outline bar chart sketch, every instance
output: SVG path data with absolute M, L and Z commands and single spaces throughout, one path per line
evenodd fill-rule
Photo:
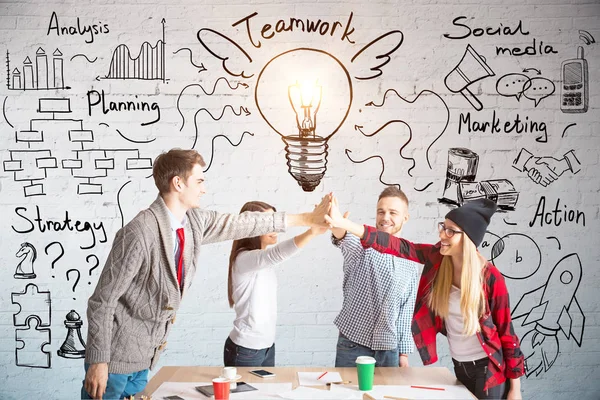
M 35 63 L 28 55 L 24 60 L 21 67 L 14 67 L 11 72 L 10 54 L 8 50 L 6 54 L 7 80 L 7 88 L 10 90 L 58 90 L 71 89 L 64 84 L 64 61 L 62 52 L 57 48 L 49 58 L 45 50 L 40 46 L 35 55 Z

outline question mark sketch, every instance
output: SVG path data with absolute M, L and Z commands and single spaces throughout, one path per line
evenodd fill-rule
M 76 276 L 75 282 L 72 287 L 73 294 L 75 291 L 75 289 L 80 279 L 80 271 L 76 269 L 68 269 L 70 270 L 66 271 L 66 275 L 67 281 L 70 281 L 69 276 L 69 274 L 72 272 L 76 272 L 77 274 L 77 278 Z M 74 298 L 73 298 L 74 300 L 76 299 Z
M 98 267 L 99 265 L 99 260 L 97 256 L 93 254 L 91 254 L 86 257 L 86 261 L 89 265 L 89 261 L 92 256 L 95 260 L 95 264 L 89 271 L 89 275 L 91 278 L 92 272 L 92 271 Z M 91 285 L 91 281 L 87 281 L 89 282 L 87 283 Z
M 61 243 L 57 241 L 53 242 L 52 242 L 45 247 L 45 251 L 46 255 L 49 255 L 48 250 L 51 247 L 56 244 L 60 247 L 60 251 L 61 251 L 60 255 L 53 260 L 51 264 L 51 269 L 54 270 L 56 262 L 62 258 L 65 252 L 63 247 Z M 56 276 L 52 275 L 52 279 Z

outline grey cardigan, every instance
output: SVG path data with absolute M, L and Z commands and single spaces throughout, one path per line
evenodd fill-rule
M 85 361 L 91 364 L 105 362 L 109 364 L 109 373 L 126 374 L 154 367 L 166 345 L 166 341 L 182 298 L 194 278 L 201 245 L 205 244 L 285 231 L 285 213 L 247 212 L 239 215 L 225 214 L 199 209 L 192 209 L 187 212 L 188 221 L 185 226 L 184 266 L 185 270 L 185 286 L 181 295 L 178 288 L 174 258 L 172 232 L 167 208 L 160 195 L 148 209 L 142 211 L 130 222 L 117 232 L 110 252 L 94 292 L 88 302 L 88 335 Z

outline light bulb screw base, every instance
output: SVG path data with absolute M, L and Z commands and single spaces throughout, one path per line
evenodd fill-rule
M 305 192 L 312 192 L 320 183 L 326 171 L 328 149 L 327 138 L 323 138 L 319 136 L 307 137 L 296 136 L 283 136 L 282 139 L 286 145 L 285 149 L 288 168 L 288 172 L 293 176 Z

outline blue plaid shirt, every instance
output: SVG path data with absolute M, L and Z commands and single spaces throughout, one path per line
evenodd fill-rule
M 358 237 L 347 233 L 344 238 L 339 240 L 332 236 L 332 243 L 341 250 L 344 259 L 343 268 L 344 273 L 343 286 L 344 299 L 342 309 L 334 321 L 340 332 L 350 340 L 373 350 L 392 350 L 397 347 L 401 354 L 413 353 L 414 343 L 411 331 L 411 326 L 418 285 L 420 264 L 390 255 L 380 253 L 370 248 L 364 249 Z

